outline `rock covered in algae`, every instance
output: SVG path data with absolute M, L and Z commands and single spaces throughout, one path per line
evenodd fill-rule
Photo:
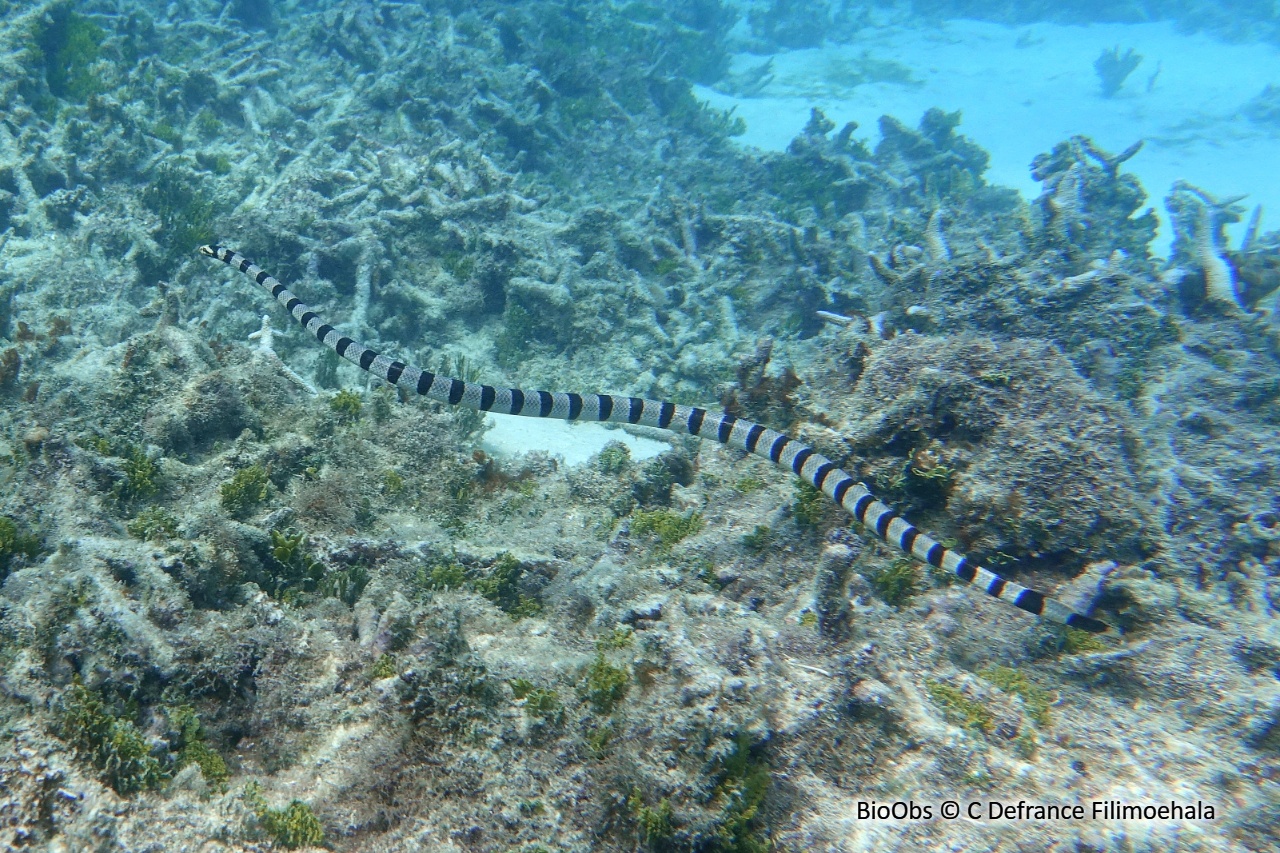
M 1002 849 L 1009 832 L 979 824 L 874 825 L 844 819 L 861 799 L 948 798 L 1060 801 L 1165 795 L 1221 804 L 1223 818 L 1192 832 L 1104 825 L 1019 827 L 1022 846 L 1198 848 L 1267 849 L 1275 828 L 1267 770 L 1277 751 L 1276 587 L 1275 348 L 1267 324 L 1183 305 L 1156 274 L 1139 187 L 1090 142 L 1069 139 L 1039 163 L 1045 195 L 1032 205 L 983 179 L 985 154 L 944 111 L 885 120 L 879 146 L 816 115 L 789 151 L 764 155 L 732 147 L 733 119 L 697 105 L 688 86 L 722 71 L 733 12 L 720 4 L 581 4 L 476 4 L 464 11 L 415 5 L 234 3 L 212 16 L 150 1 L 130 5 L 47 3 L 2 9 L 0 168 L 0 444 L 5 575 L 0 593 L 0 694 L 3 845 L 146 851 L 157 842 L 240 851 L 321 841 L 333 850 Z M 377 389 L 281 319 L 271 361 L 261 350 L 262 293 L 191 254 L 194 243 L 215 238 L 249 253 L 344 330 L 426 367 L 499 383 L 723 401 L 815 442 L 925 526 L 1080 606 L 1094 605 L 1127 634 L 1099 639 L 1059 633 L 903 559 L 759 458 L 680 438 L 660 460 L 632 461 L 613 448 L 573 471 L 545 457 L 506 461 L 477 450 L 480 419 Z M 280 364 L 326 393 L 314 398 Z M 851 321 L 829 329 L 817 309 Z

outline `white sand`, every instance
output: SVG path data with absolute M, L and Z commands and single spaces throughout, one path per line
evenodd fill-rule
M 1072 135 L 1084 134 L 1109 151 L 1117 152 L 1144 138 L 1146 146 L 1125 168 L 1139 177 L 1164 221 L 1163 199 L 1174 180 L 1185 179 L 1220 197 L 1247 193 L 1246 205 L 1262 203 L 1277 219 L 1263 222 L 1263 231 L 1280 227 L 1280 131 L 1263 128 L 1240 116 L 1240 109 L 1269 83 L 1280 84 L 1280 50 L 1266 45 L 1228 45 L 1205 35 L 1179 35 L 1170 24 L 1067 26 L 1040 24 L 1012 28 L 967 19 L 921 29 L 889 28 L 861 31 L 856 44 L 795 51 L 774 55 L 774 79 L 757 97 L 735 98 L 704 88 L 697 94 L 719 108 L 733 107 L 749 126 L 742 143 L 779 151 L 805 126 L 812 105 L 821 108 L 838 127 L 850 119 L 860 124 L 857 136 L 876 140 L 878 117 L 888 113 L 912 127 L 929 107 L 964 111 L 960 131 L 992 153 L 988 181 L 1018 189 L 1030 199 L 1040 192 L 1028 174 L 1031 158 Z M 1133 49 L 1145 58 L 1116 98 L 1103 98 L 1093 64 L 1101 51 L 1116 46 Z M 914 82 L 846 85 L 862 54 L 908 67 Z M 768 56 L 735 56 L 734 71 L 760 65 Z M 1161 237 L 1153 248 L 1160 255 L 1167 251 L 1167 237 Z M 1159 65 L 1161 71 L 1148 92 L 1148 81 Z
M 923 29 L 888 28 L 862 31 L 856 45 L 793 51 L 774 56 L 774 80 L 757 97 L 735 98 L 701 87 L 697 94 L 716 107 L 733 108 L 749 125 L 741 143 L 781 151 L 808 121 L 810 107 L 819 106 L 838 127 L 850 119 L 859 123 L 858 137 L 876 139 L 878 117 L 889 113 L 913 127 L 929 107 L 964 111 L 960 130 L 992 153 L 988 181 L 1020 190 L 1029 199 L 1039 194 L 1039 186 L 1029 178 L 1032 157 L 1075 134 L 1085 134 L 1105 149 L 1118 153 L 1141 137 L 1147 145 L 1125 168 L 1138 176 L 1164 221 L 1163 199 L 1174 180 L 1185 179 L 1220 197 L 1248 193 L 1246 204 L 1264 203 L 1277 219 L 1263 221 L 1264 231 L 1280 227 L 1280 131 L 1268 131 L 1239 116 L 1240 108 L 1270 83 L 1280 84 L 1280 51 L 1266 45 L 1230 45 L 1204 35 L 1182 35 L 1169 24 L 1070 26 L 1042 24 L 1013 28 L 975 21 L 959 20 Z M 498 457 L 539 449 L 562 457 L 567 465 L 581 464 L 611 440 L 626 442 L 637 460 L 659 454 L 668 445 L 597 425 L 494 416 L 481 447 Z M 1116 98 L 1103 98 L 1093 64 L 1101 51 L 1114 46 L 1133 49 L 1145 58 Z M 849 85 L 850 71 L 859 69 L 862 55 L 906 66 L 914 82 Z M 734 71 L 758 66 L 769 57 L 742 54 L 734 59 Z M 1167 251 L 1167 235 L 1153 247 L 1159 255 Z M 1148 91 L 1157 63 L 1161 71 Z
M 585 462 L 611 441 L 620 441 L 628 446 L 633 460 L 638 461 L 655 456 L 671 448 L 667 443 L 632 435 L 620 428 L 612 428 L 594 423 L 571 423 L 564 421 L 489 414 L 485 420 L 489 428 L 485 433 L 480 448 L 497 458 L 506 458 L 533 451 L 543 451 L 562 458 L 564 464 L 571 466 Z

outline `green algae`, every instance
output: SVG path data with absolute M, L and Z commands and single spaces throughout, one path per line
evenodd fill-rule
M 1031 682 L 1025 674 L 1011 667 L 1000 665 L 979 670 L 978 675 L 995 685 L 1003 691 L 1020 697 L 1031 719 L 1039 726 L 1047 726 L 1050 722 L 1049 711 L 1052 701 L 1048 693 Z
M 492 565 L 487 576 L 475 580 L 472 585 L 475 590 L 514 619 L 536 615 L 542 611 L 542 603 L 538 598 L 527 595 L 520 590 L 520 582 L 525 573 L 523 566 L 518 559 L 508 553 L 503 553 Z
M 590 728 L 584 739 L 584 743 L 590 755 L 597 760 L 603 760 L 608 754 L 610 745 L 615 734 L 615 729 L 612 722 L 607 721 Z
M 362 409 L 362 401 L 360 395 L 349 390 L 339 390 L 328 402 L 330 408 L 340 422 L 350 423 L 359 419 Z
M 369 670 L 369 677 L 373 680 L 379 680 L 392 677 L 398 674 L 397 662 L 395 656 L 389 653 L 382 653 Z
M 743 535 L 742 540 L 743 545 L 750 551 L 757 554 L 764 553 L 774 540 L 774 532 L 768 525 L 760 524 L 755 526 L 751 532 Z
M 143 187 L 139 195 L 140 202 L 158 218 L 160 226 L 156 239 L 162 250 L 162 257 L 151 260 L 161 268 L 172 265 L 192 251 L 192 247 L 213 242 L 216 236 L 215 227 L 217 207 L 203 175 L 189 166 L 184 160 L 176 159 L 165 161 L 155 169 L 149 183 Z
M 928 677 L 925 681 L 926 690 L 931 700 L 941 709 L 948 720 L 964 728 L 987 733 L 995 729 L 995 716 L 984 704 L 970 698 L 960 689 Z
M 418 572 L 418 584 L 429 590 L 447 590 L 460 588 L 466 584 L 467 580 L 466 569 L 456 561 L 448 560 L 434 563 L 428 570 L 425 566 Z
M 120 503 L 130 503 L 149 498 L 159 493 L 161 486 L 161 472 L 158 463 L 148 457 L 143 448 L 129 444 L 122 453 L 123 461 L 122 467 L 124 478 L 116 484 L 113 490 Z
M 202 776 L 214 789 L 220 792 L 225 791 L 230 772 L 222 756 L 208 745 L 205 731 L 193 707 L 185 705 L 181 705 L 172 709 L 169 716 L 170 724 L 178 730 L 178 744 L 179 750 L 177 764 L 179 768 L 193 764 L 199 767 Z
M 317 590 L 321 596 L 337 599 L 348 606 L 354 606 L 368 584 L 370 576 L 367 568 L 359 563 L 342 569 L 326 570 L 319 582 Z
M 5 516 L 0 516 L 0 580 L 8 574 L 12 561 L 16 557 L 24 557 L 28 559 L 34 559 L 40 553 L 41 545 L 39 537 L 33 534 L 23 532 L 12 518 Z
M 526 696 L 524 708 L 526 715 L 546 719 L 557 719 L 564 710 L 557 691 L 549 688 L 537 688 Z
M 800 480 L 796 485 L 792 508 L 798 523 L 806 527 L 817 527 L 831 505 L 829 499 L 818 489 L 811 484 Z
M 109 711 L 105 702 L 98 694 L 90 690 L 76 677 L 71 686 L 62 717 L 62 734 L 79 756 L 87 760 L 96 767 L 103 781 L 123 796 L 158 787 L 166 777 L 156 759 L 151 755 L 149 745 L 132 721 L 116 716 Z
M 125 525 L 127 534 L 139 540 L 161 542 L 172 538 L 176 535 L 179 522 L 173 514 L 160 507 L 146 507 Z
M 1106 642 L 1096 635 L 1077 628 L 1063 627 L 1057 639 L 1057 648 L 1060 653 L 1066 655 L 1073 655 L 1103 652 L 1109 648 Z
M 615 476 L 623 473 L 630 468 L 632 463 L 630 450 L 623 442 L 611 441 L 602 448 L 597 457 L 596 464 L 601 472 L 608 475 Z
M 333 597 L 350 606 L 354 605 L 370 579 L 367 568 L 359 562 L 344 568 L 331 569 L 309 553 L 305 534 L 301 532 L 272 530 L 270 536 L 271 572 L 260 579 L 260 585 L 270 594 L 282 602 L 300 605 L 308 602 L 316 596 Z
M 495 352 L 497 363 L 504 367 L 515 367 L 528 357 L 530 343 L 540 331 L 540 326 L 526 309 L 515 303 L 510 303 L 504 312 L 502 328 L 495 340 Z
M 696 511 L 684 516 L 668 509 L 657 509 L 652 511 L 639 510 L 632 514 L 631 532 L 638 536 L 654 536 L 657 540 L 659 554 L 667 554 L 677 544 L 684 539 L 702 530 L 705 525 L 702 515 Z
M 562 718 L 564 708 L 557 691 L 551 688 L 540 687 L 525 679 L 518 678 L 512 680 L 510 684 L 514 697 L 524 702 L 523 708 L 526 716 L 555 722 Z
M 921 591 L 920 569 L 914 561 L 904 556 L 893 560 L 888 566 L 874 571 L 867 577 L 872 588 L 882 600 L 895 607 L 903 605 Z
M 634 630 L 629 626 L 618 626 L 611 632 L 597 640 L 596 645 L 597 650 L 605 651 L 629 648 L 633 646 L 635 638 Z
M 642 790 L 637 786 L 632 788 L 627 800 L 627 807 L 635 821 L 639 835 L 644 842 L 652 847 L 657 847 L 669 841 L 674 833 L 673 818 L 673 809 L 669 798 L 665 797 L 660 800 L 657 805 L 651 808 L 645 805 Z
M 767 762 L 749 734 L 743 732 L 736 737 L 734 750 L 724 762 L 713 796 L 722 804 L 713 833 L 712 849 L 724 853 L 765 853 L 772 845 L 760 834 L 763 828 L 760 814 L 771 785 L 771 773 Z
M 405 480 L 398 472 L 393 469 L 388 469 L 382 475 L 380 479 L 380 486 L 384 494 L 390 497 L 397 497 L 404 493 L 406 486 Z
M 307 553 L 305 533 L 270 530 L 270 552 L 269 573 L 259 578 L 259 586 L 276 599 L 298 603 L 301 593 L 314 591 L 325 573 L 325 566 Z
M 586 671 L 582 691 L 583 698 L 598 715 L 605 716 L 609 715 L 628 693 L 630 685 L 630 677 L 625 670 L 610 663 L 601 649 Z
M 105 31 L 90 19 L 74 11 L 71 2 L 54 6 L 49 12 L 36 33 L 36 40 L 44 66 L 45 77 L 50 93 L 55 97 L 82 103 L 102 89 L 101 77 L 93 71 L 93 66 L 100 59 L 102 43 L 106 36 Z
M 289 849 L 318 845 L 324 841 L 324 828 L 309 805 L 298 799 L 292 799 L 285 808 L 271 808 L 262 796 L 260 786 L 255 782 L 250 782 L 245 788 L 244 799 L 255 814 L 259 826 L 268 837 L 277 844 Z
M 244 517 L 267 499 L 269 492 L 269 482 L 265 468 L 260 465 L 252 465 L 235 473 L 230 480 L 220 486 L 220 499 L 222 507 L 235 517 Z

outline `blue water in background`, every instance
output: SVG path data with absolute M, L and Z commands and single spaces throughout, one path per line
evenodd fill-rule
M 166 5 L 152 0 L 50 4 L 32 24 L 29 4 L 0 2 L 0 23 L 21 19 L 42 37 L 0 56 L 0 449 L 4 518 L 39 547 L 0 530 L 0 688 L 0 780 L 36 778 L 14 755 L 65 761 L 13 797 L 39 803 L 29 838 L 128 836 L 131 853 L 163 826 L 188 846 L 214 836 L 261 844 L 272 818 L 243 786 L 264 779 L 268 803 L 312 802 L 335 849 L 762 851 L 765 816 L 777 850 L 1048 849 L 1059 827 L 870 826 L 853 819 L 856 798 L 972 796 L 1213 800 L 1229 815 L 1208 826 L 1095 823 L 1067 834 L 1073 850 L 1275 850 L 1280 596 L 1280 334 L 1280 7 L 1273 3 L 935 2 L 378 2 L 239 0 Z M 319 346 L 253 283 L 194 251 L 218 241 L 251 255 L 341 331 L 397 358 L 471 381 L 656 398 L 735 412 L 812 444 L 862 479 L 889 487 L 954 547 L 1116 624 L 1102 646 L 1090 646 L 950 579 L 922 573 L 918 599 L 891 601 L 874 582 L 910 562 L 757 458 L 660 432 L 477 414 L 402 399 Z M 82 680 L 150 756 L 179 767 L 178 703 L 192 701 L 237 785 L 122 791 L 93 749 L 73 745 L 62 703 Z M 1110 176 L 1074 142 L 1089 209 L 1072 210 L 1070 166 L 1033 174 L 1033 162 L 1078 136 L 1105 153 L 1142 147 Z M 225 498 L 235 475 L 258 466 L 272 481 L 243 513 Z M 615 664 L 631 686 L 620 713 L 590 683 Z M 1140 181 L 1146 199 L 1125 223 L 1107 217 L 1125 204 L 1120 173 Z M 901 120 L 907 153 L 878 152 L 884 115 Z M 937 108 L 961 119 L 937 146 L 922 118 Z M 1149 247 L 1120 244 L 1148 213 L 1158 223 Z M 1081 430 L 1049 449 L 1050 409 Z M 1026 377 L 978 363 L 1029 352 Z M 1057 474 L 1074 466 L 1098 476 L 1089 494 Z M 990 156 L 980 178 L 961 164 L 972 143 Z M 1040 545 L 1073 523 L 1083 531 L 1058 551 Z M 1213 274 L 1228 275 L 1237 295 L 1214 301 Z M 949 492 L 984 453 L 976 488 Z M 1095 528 L 1068 514 L 1097 507 Z

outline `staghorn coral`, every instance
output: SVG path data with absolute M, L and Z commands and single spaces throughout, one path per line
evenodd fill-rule
M 1127 48 L 1124 54 L 1120 53 L 1119 46 L 1107 50 L 1103 50 L 1095 60 L 1093 66 L 1099 80 L 1103 97 L 1112 98 L 1118 94 L 1128 76 L 1141 64 L 1143 57 L 1131 48 Z
M 1146 194 L 1135 178 L 1119 171 L 1119 166 L 1142 150 L 1141 140 L 1116 156 L 1107 153 L 1086 137 L 1076 136 L 1032 160 L 1032 177 L 1045 185 L 1034 204 L 1041 212 L 1045 226 L 1045 237 L 1052 247 L 1066 254 L 1073 263 L 1106 255 L 1118 248 L 1133 258 L 1147 258 L 1156 225 L 1155 213 L 1149 209 L 1140 215 L 1135 215 L 1146 201 Z
M 1238 198 L 1220 200 L 1193 185 L 1180 181 L 1174 184 L 1165 200 L 1172 217 L 1175 237 L 1170 261 L 1195 271 L 1195 275 L 1183 277 L 1179 283 L 1184 299 L 1193 304 L 1204 301 L 1215 303 L 1220 310 L 1237 309 L 1248 306 L 1240 289 L 1235 267 L 1224 254 L 1224 226 L 1241 218 L 1242 209 L 1238 206 Z
M 23 373 L 4 395 L 4 512 L 43 536 L 49 552 L 12 561 L 0 604 L 0 709 L 9 725 L 0 758 L 9 786 L 0 845 L 145 850 L 160 827 L 175 846 L 274 844 L 228 816 L 189 764 L 166 790 L 131 793 L 128 810 L 59 739 L 49 694 L 80 670 L 166 761 L 178 759 L 163 708 L 197 708 L 208 746 L 225 754 L 232 792 L 254 777 L 280 813 L 297 796 L 329 824 L 332 846 L 628 850 L 644 839 L 685 848 L 836 848 L 865 840 L 827 818 L 890 789 L 939 800 L 958 790 L 1015 800 L 1031 790 L 1135 789 L 1169 766 L 1190 795 L 1220 799 L 1225 778 L 1239 809 L 1201 834 L 1222 847 L 1270 842 L 1264 789 L 1250 783 L 1275 749 L 1274 680 L 1264 638 L 1273 630 L 1275 541 L 1274 366 L 1261 322 L 1176 304 L 1121 215 L 1117 157 L 1080 153 L 1078 217 L 1066 223 L 976 179 L 965 152 L 906 122 L 881 159 L 855 133 L 815 122 L 793 152 L 768 156 L 720 148 L 729 125 L 690 108 L 661 51 L 664 8 L 638 3 L 618 34 L 618 9 L 581 7 L 591 18 L 563 48 L 564 4 L 271 4 L 287 27 L 248 29 L 236 3 L 223 17 L 143 0 L 127 15 L 93 2 L 76 9 L 103 29 L 98 95 L 33 118 L 45 70 L 1 40 L 6 116 L 0 135 L 0 236 L 11 323 Z M 1039 634 L 924 578 L 909 607 L 884 607 L 865 578 L 887 562 L 875 544 L 827 518 L 803 532 L 786 520 L 795 492 L 787 479 L 717 447 L 675 449 L 660 463 L 611 459 L 573 472 L 541 459 L 531 494 L 508 487 L 474 456 L 476 433 L 430 403 L 386 402 L 385 413 L 343 430 L 245 342 L 260 312 L 170 245 L 135 176 L 166 160 L 226 217 L 217 224 L 339 314 L 367 284 L 366 331 L 377 345 L 403 341 L 403 357 L 464 353 L 472 370 L 534 385 L 646 393 L 702 405 L 717 400 L 760 338 L 805 381 L 791 390 L 783 425 L 840 453 L 855 436 L 869 476 L 897 482 L 938 531 L 981 541 L 1000 498 L 1023 494 L 1046 525 L 1055 504 L 1028 482 L 1003 483 L 1042 456 L 994 444 L 1021 421 L 1061 438 L 1019 406 L 1097 405 L 1138 423 L 1133 459 L 1116 460 L 1110 428 L 1082 433 L 1075 464 L 1091 486 L 1107 472 L 1163 534 L 1157 558 L 1061 582 L 1060 593 L 1113 606 L 1133 633 L 1099 647 Z M 104 433 L 164 457 L 165 484 L 151 542 L 129 541 L 83 441 Z M 369 582 L 277 602 L 249 581 L 269 575 L 272 531 L 303 523 L 327 566 L 367 570 Z M 594 660 L 593 641 L 621 622 L 636 626 L 631 646 L 605 654 L 632 682 L 606 723 L 566 683 Z M 638 504 L 702 517 L 696 555 L 656 561 L 617 524 Z M 464 582 L 495 564 L 497 548 L 509 549 L 536 579 L 543 612 L 515 622 Z M 1023 754 L 1029 702 L 964 674 L 1010 664 L 1055 694 L 1051 735 Z M 219 485 L 254 463 L 269 471 L 281 508 L 236 521 L 219 508 Z M 939 435 L 937 445 L 906 434 L 886 449 L 844 403 L 868 371 L 879 391 L 859 401 Z M 923 679 L 954 687 L 995 716 L 992 734 L 942 728 Z M 973 826 L 877 828 L 883 848 L 994 844 Z M 568 289 L 571 299 L 551 328 L 513 321 L 526 281 Z M 564 720 L 547 726 L 502 696 L 516 678 L 557 690 Z M 885 335 L 912 327 L 910 308 L 929 311 L 931 337 L 862 335 L 862 321 L 828 329 L 812 312 L 881 318 Z M 304 341 L 277 335 L 273 344 L 307 377 L 323 363 Z M 1262 236 L 1247 253 L 1216 243 L 1240 276 L 1274 245 Z M 1018 569 L 1058 583 L 1072 563 L 1046 558 Z M 988 341 L 956 376 L 955 337 Z M 11 5 L 5 22 L 27 27 L 49 8 Z M 158 278 L 170 285 L 165 329 L 154 329 Z M 1084 829 L 1054 827 L 1061 844 L 1097 845 Z M 1072 256 L 1058 227 L 1085 231 L 1088 249 Z M 952 531 L 943 511 L 963 498 L 975 509 Z M 1166 480 L 1154 492 L 1133 479 L 1133 461 Z M 1034 338 L 1065 353 L 1043 358 L 1013 338 Z M 738 545 L 757 526 L 770 532 L 757 554 Z M 74 322 L 55 344 L 44 332 L 60 314 Z M 986 432 L 969 447 L 959 437 L 968 418 Z M 329 388 L 354 386 L 355 368 L 341 366 Z M 893 375 L 889 355 L 909 361 L 912 375 Z M 1028 531 L 997 529 L 995 548 Z M 878 275 L 868 253 L 902 278 Z M 951 257 L 929 245 L 939 228 Z

